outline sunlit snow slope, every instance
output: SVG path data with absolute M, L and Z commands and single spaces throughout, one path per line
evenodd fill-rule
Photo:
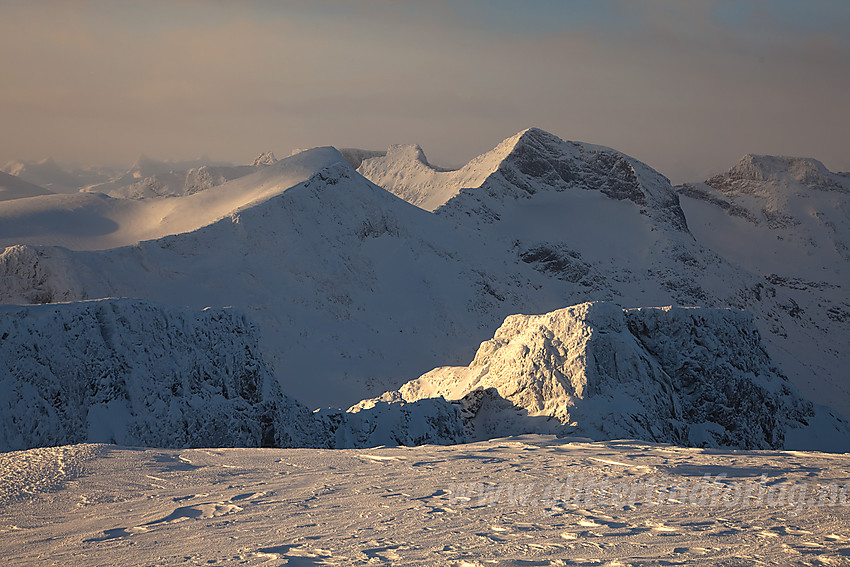
M 169 235 L 190 232 L 229 215 L 235 214 L 242 208 L 267 199 L 305 180 L 322 168 L 343 160 L 336 150 L 325 148 L 303 153 L 291 158 L 279 166 L 274 164 L 249 175 L 198 193 L 178 197 L 154 199 L 134 199 L 112 198 L 102 194 L 48 195 L 33 199 L 10 201 L 0 205 L 0 246 L 19 244 L 53 245 L 80 250 L 97 250 L 124 246 Z

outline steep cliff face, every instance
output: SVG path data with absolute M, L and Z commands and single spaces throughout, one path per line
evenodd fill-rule
M 108 442 L 129 445 L 172 447 L 218 446 L 298 446 L 315 444 L 315 429 L 310 411 L 283 394 L 259 354 L 253 328 L 243 316 L 229 309 L 209 309 L 200 312 L 156 305 L 142 300 L 103 300 L 88 302 L 0 308 L 0 407 L 0 450 L 10 450 L 82 442 Z
M 484 342 L 469 367 L 440 367 L 404 385 L 397 394 L 408 401 L 437 397 L 458 401 L 471 439 L 528 432 L 582 435 L 597 440 L 632 438 L 697 446 L 773 449 L 786 447 L 785 436 L 789 431 L 806 429 L 826 415 L 830 425 L 815 435 L 826 435 L 836 440 L 833 450 L 850 448 L 850 431 L 846 422 L 804 399 L 772 363 L 764 350 L 750 314 L 732 310 L 693 308 L 647 308 L 624 310 L 611 303 L 587 303 L 537 316 L 515 315 L 507 318 L 492 340 Z

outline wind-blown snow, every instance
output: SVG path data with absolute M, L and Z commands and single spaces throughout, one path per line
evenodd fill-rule
M 0 454 L 0 553 L 9 567 L 45 561 L 63 565 L 358 565 L 645 565 L 844 565 L 850 555 L 850 532 L 847 515 L 850 456 L 807 452 L 694 449 L 635 441 L 597 443 L 569 442 L 545 436 L 529 436 L 447 447 L 380 447 L 367 450 L 237 449 L 140 450 L 95 444 Z

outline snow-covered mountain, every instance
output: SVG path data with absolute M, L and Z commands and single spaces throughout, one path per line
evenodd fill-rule
M 0 247 L 18 244 L 57 245 L 72 249 L 92 250 L 120 247 L 169 235 L 189 232 L 211 224 L 244 208 L 265 200 L 307 179 L 325 166 L 343 160 L 336 150 L 326 149 L 303 153 L 288 160 L 285 164 L 263 167 L 251 174 L 205 191 L 174 198 L 130 199 L 114 198 L 98 193 L 81 193 L 73 195 L 50 195 L 32 199 L 6 202 L 0 209 Z
M 849 279 L 844 275 L 813 282 L 828 291 L 815 296 L 796 289 L 813 281 L 812 275 L 775 276 L 749 257 L 738 258 L 734 249 L 758 251 L 760 247 L 737 245 L 756 241 L 724 225 L 718 230 L 704 226 L 689 197 L 683 197 L 686 209 L 668 180 L 641 162 L 609 148 L 562 140 L 537 128 L 521 132 L 456 171 L 439 171 L 430 166 L 415 146 L 391 148 L 385 156 L 364 160 L 358 171 L 393 192 L 465 227 L 473 226 L 490 239 L 511 247 L 517 257 L 545 274 L 580 285 L 561 306 L 588 300 L 612 300 L 626 306 L 692 305 L 752 310 L 770 353 L 797 386 L 820 403 L 830 404 L 850 415 L 850 389 L 845 370 L 850 362 L 845 344 L 850 340 L 848 308 L 840 283 Z M 845 199 L 847 194 L 834 189 L 817 204 L 811 215 L 825 220 L 821 226 L 843 226 L 844 205 L 836 209 L 825 199 Z M 807 263 L 786 257 L 785 262 L 817 266 L 817 272 L 831 271 L 836 263 L 822 256 Z M 826 181 L 810 173 L 802 177 L 833 188 L 845 176 L 833 175 Z M 715 214 L 727 221 L 726 209 L 716 208 Z M 715 246 L 717 239 L 730 243 L 727 247 Z M 799 238 L 817 241 L 815 234 Z
M 491 151 L 477 157 L 460 169 L 448 170 L 430 166 L 420 146 L 393 146 L 382 156 L 364 160 L 358 171 L 372 181 L 408 201 L 422 208 L 453 216 L 476 214 L 478 222 L 491 222 L 501 220 L 500 211 L 491 210 L 495 203 L 526 198 L 540 192 L 560 192 L 577 188 L 587 189 L 615 200 L 628 200 L 642 207 L 641 213 L 681 229 L 686 226 L 676 198 L 669 190 L 669 181 L 646 165 L 610 148 L 578 142 L 568 142 L 538 128 L 529 128 L 504 141 Z
M 629 438 L 693 446 L 755 448 L 801 448 L 819 442 L 822 450 L 843 451 L 850 449 L 850 428 L 847 421 L 805 400 L 772 363 L 764 350 L 750 314 L 741 311 L 698 308 L 645 308 L 624 310 L 612 303 L 587 303 L 536 316 L 515 315 L 507 318 L 492 339 L 483 343 L 469 366 L 437 368 L 383 398 L 413 401 L 436 397 L 459 401 L 471 441 L 522 433 L 547 433 L 579 435 L 598 440 Z
M 255 158 L 251 164 L 252 167 L 257 167 L 271 165 L 278 161 L 273 152 L 268 151 L 262 153 L 256 158 Z
M 477 235 L 400 200 L 357 174 L 335 149 L 315 149 L 292 156 L 249 176 L 192 196 L 134 201 L 97 197 L 105 209 L 120 227 L 113 233 L 75 239 L 65 233 L 29 240 L 84 244 L 98 249 L 124 235 L 126 244 L 143 226 L 160 231 L 221 219 L 187 232 L 110 250 L 73 252 L 57 247 L 11 246 L 0 257 L 3 302 L 18 302 L 90 299 L 114 296 L 143 297 L 165 303 L 198 307 L 237 305 L 253 315 L 261 328 L 261 343 L 286 392 L 314 406 L 347 407 L 365 397 L 394 387 L 440 364 L 462 362 L 510 313 L 544 311 L 562 305 L 558 280 L 547 290 L 547 278 Z M 162 222 L 157 207 L 166 206 L 174 213 Z M 27 241 L 21 234 L 10 236 L 3 243 Z M 79 214 L 92 208 L 81 207 L 66 214 Z M 18 226 L 33 226 L 25 216 Z
M 458 443 L 466 438 L 458 410 L 443 399 L 374 404 L 351 411 L 327 410 L 315 414 L 283 392 L 260 353 L 255 326 L 244 315 L 230 308 L 210 308 L 200 311 L 157 304 L 138 299 L 107 299 L 33 306 L 0 306 L 0 441 L 0 452 L 85 442 L 164 447 L 294 447 L 349 448 L 393 444 Z
M 839 283 L 848 281 L 850 262 L 850 174 L 833 173 L 815 159 L 747 155 L 729 171 L 698 184 L 687 184 L 679 188 L 692 230 L 699 239 L 731 260 L 766 274 L 774 273 L 784 276 Z
M 104 442 L 135 446 L 189 447 L 193 446 L 311 446 L 318 430 L 309 410 L 281 393 L 279 385 L 262 360 L 251 325 L 240 315 L 228 309 L 208 309 L 201 312 L 157 305 L 141 300 L 104 300 L 38 306 L 0 307 L 0 411 L 0 451 L 85 442 Z
M 67 168 L 60 165 L 50 157 L 42 160 L 33 162 L 23 161 L 15 161 L 7 163 L 2 169 L 6 173 L 56 193 L 74 193 L 87 186 L 98 183 L 103 183 L 112 177 L 116 173 L 110 168 L 93 167 L 89 168 Z
M 798 291 L 742 264 L 731 262 L 692 236 L 677 193 L 667 179 L 644 164 L 611 149 L 563 140 L 535 128 L 521 132 L 454 173 L 429 167 L 419 151 L 390 151 L 384 156 L 348 155 L 360 170 L 399 194 L 433 204 L 434 213 L 406 202 L 362 177 L 340 153 L 330 148 L 308 150 L 268 166 L 255 173 L 193 195 L 135 200 L 113 199 L 100 195 L 50 196 L 0 203 L 0 245 L 9 246 L 0 256 L 2 302 L 72 301 L 116 296 L 141 297 L 181 307 L 236 306 L 249 313 L 258 326 L 260 348 L 285 392 L 310 405 L 344 407 L 399 386 L 439 365 L 466 363 L 510 314 L 544 313 L 587 301 L 610 300 L 626 307 L 673 305 L 740 308 L 752 311 L 769 353 L 795 386 L 814 400 L 850 414 L 850 395 L 844 371 L 849 323 L 830 319 L 828 310 L 799 313 Z M 425 183 L 398 164 L 418 162 Z
M 0 170 L 0 201 L 11 200 L 53 193 L 51 191 L 25 181 L 19 177 L 5 173 Z
M 261 355 L 254 326 L 234 309 L 189 310 L 127 298 L 0 308 L 0 408 L 0 449 L 4 451 L 83 442 L 166 447 L 306 447 L 345 448 L 390 445 L 448 444 L 526 433 L 572 434 L 602 440 L 625 437 L 695 446 L 751 448 L 797 448 L 802 439 L 822 450 L 840 451 L 850 449 L 850 428 L 845 421 L 803 399 L 769 361 L 749 316 L 739 311 L 698 309 L 623 309 L 608 303 L 583 304 L 539 316 L 509 316 L 492 340 L 483 343 L 470 367 L 441 367 L 377 399 L 365 399 L 347 411 L 326 409 L 314 413 L 283 392 Z
M 197 193 L 258 171 L 262 168 L 278 162 L 273 153 L 265 151 L 255 159 L 251 165 L 234 165 L 210 163 L 206 160 L 186 162 L 159 162 L 143 157 L 126 173 L 107 182 L 86 187 L 85 191 L 103 193 L 112 197 L 136 199 L 170 196 L 183 196 Z
M 846 368 L 850 365 L 850 352 L 846 347 L 850 339 L 850 300 L 846 291 L 850 276 L 850 175 L 831 172 L 816 159 L 747 155 L 729 171 L 701 183 L 687 184 L 678 188 L 690 228 L 698 241 L 733 263 L 764 277 L 762 292 L 784 296 L 782 303 L 794 326 L 786 324 L 775 335 L 774 345 L 782 352 L 778 358 L 789 375 L 802 377 L 797 386 L 822 400 L 844 399 L 848 388 Z

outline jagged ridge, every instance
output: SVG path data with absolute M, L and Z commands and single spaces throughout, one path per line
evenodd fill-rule
M 483 343 L 469 367 L 442 367 L 404 385 L 397 393 L 403 399 L 412 401 L 439 396 L 462 404 L 471 438 L 534 432 L 582 435 L 596 440 L 634 438 L 696 446 L 775 449 L 785 447 L 786 432 L 807 427 L 816 409 L 798 393 L 772 363 L 763 348 L 751 315 L 741 311 L 692 308 L 647 308 L 624 310 L 612 303 L 587 303 L 537 316 L 515 315 L 507 318 L 491 340 Z M 844 421 L 830 414 L 831 435 L 840 430 L 840 438 L 833 450 L 850 448 L 850 430 Z

